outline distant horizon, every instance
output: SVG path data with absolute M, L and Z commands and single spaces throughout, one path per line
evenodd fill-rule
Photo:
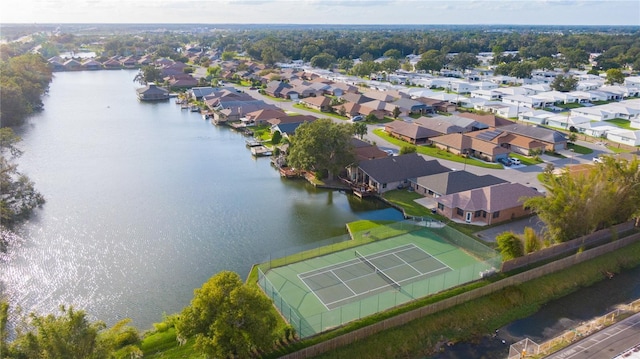
M 401 25 L 416 26 L 440 25 L 447 26 L 640 26 L 640 1 L 630 0 L 599 1 L 595 0 L 434 0 L 270 0 L 216 0 L 210 1 L 186 0 L 22 0 L 18 6 L 3 2 L 0 6 L 0 24 L 175 24 L 282 25 L 306 25 L 397 26 Z

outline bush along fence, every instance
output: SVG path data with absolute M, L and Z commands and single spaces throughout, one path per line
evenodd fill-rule
M 634 220 L 614 226 L 610 228 L 601 230 L 585 236 L 562 243 L 532 253 L 527 255 L 509 260 L 502 263 L 501 272 L 505 273 L 539 262 L 554 258 L 583 249 L 591 248 L 616 239 L 619 234 L 627 232 L 634 228 Z
M 401 326 L 412 321 L 478 298 L 492 293 L 507 287 L 516 285 L 556 272 L 616 250 L 640 241 L 640 233 L 636 233 L 629 236 L 573 255 L 509 277 L 443 300 L 390 318 L 314 345 L 281 357 L 281 359 L 301 359 L 310 358 L 352 343 L 385 330 Z

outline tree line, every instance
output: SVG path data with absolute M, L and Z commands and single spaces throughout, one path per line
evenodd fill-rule
M 41 96 L 47 92 L 50 83 L 52 79 L 52 72 L 47 62 L 40 54 L 28 53 L 10 57 L 5 51 L 6 44 L 0 50 L 1 55 L 0 60 L 0 127 L 13 126 L 21 124 L 27 116 L 36 111 L 42 109 Z

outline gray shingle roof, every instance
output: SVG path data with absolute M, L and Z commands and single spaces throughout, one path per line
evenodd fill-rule
M 490 175 L 479 176 L 466 171 L 455 171 L 451 172 L 446 172 L 417 178 L 416 183 L 440 195 L 445 195 L 493 185 L 508 182 L 500 178 Z
M 451 169 L 443 166 L 436 160 L 427 161 L 421 156 L 415 153 L 397 156 L 393 156 L 360 162 L 359 168 L 377 182 L 382 183 L 387 183 L 406 180 L 439 173 L 451 171 Z
M 542 127 L 524 125 L 522 124 L 514 124 L 512 125 L 502 126 L 497 129 L 539 140 L 549 143 L 561 143 L 567 141 L 565 135 L 558 131 L 553 130 Z

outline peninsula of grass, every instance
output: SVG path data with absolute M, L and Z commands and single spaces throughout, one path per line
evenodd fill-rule
M 415 202 L 416 199 L 425 198 L 413 191 L 403 190 L 405 189 L 399 189 L 386 192 L 382 195 L 383 199 L 398 207 L 402 208 L 405 215 L 418 217 L 431 216 L 431 210 Z
M 416 146 L 418 153 L 432 157 L 448 160 L 468 165 L 486 168 L 499 169 L 503 169 L 502 165 L 494 163 L 490 163 L 478 160 L 471 157 L 466 158 L 431 146 Z M 383 129 L 376 129 L 372 132 L 379 137 L 391 143 L 400 147 L 411 144 L 388 135 Z

